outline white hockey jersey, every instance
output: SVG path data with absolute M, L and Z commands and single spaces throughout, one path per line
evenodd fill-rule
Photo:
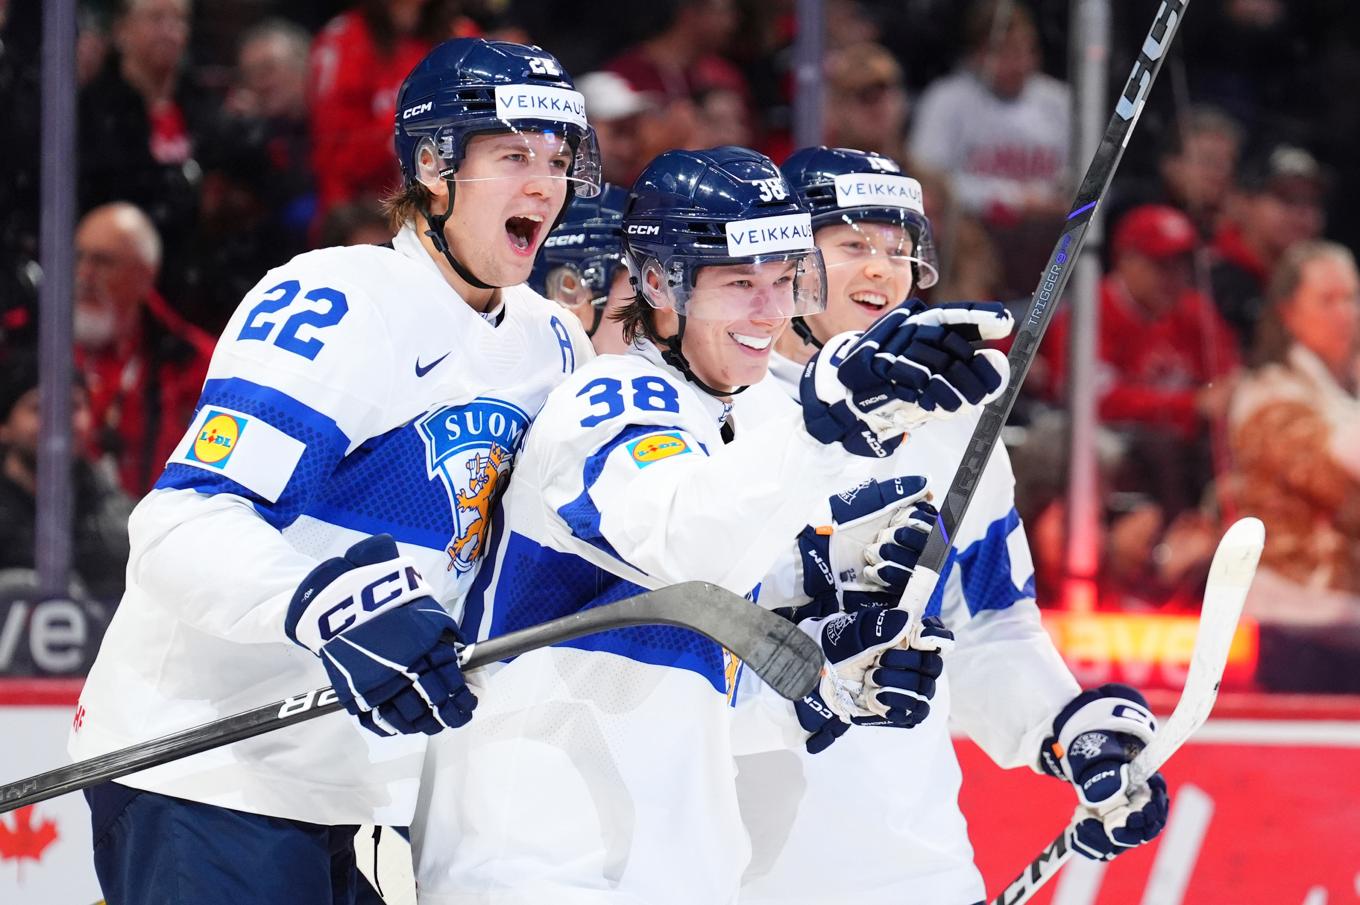
M 738 714 L 728 705 L 736 686 L 760 685 L 712 641 L 677 627 L 642 627 L 602 633 L 519 657 L 487 677 L 478 712 L 468 728 L 433 739 L 412 834 L 422 904 L 613 903 L 716 905 L 733 899 L 749 853 L 735 798 L 733 756 L 765 734 L 735 726 L 783 722 L 767 744 L 800 745 L 805 738 L 787 701 L 771 702 L 768 688 Z M 808 437 L 796 408 L 752 430 L 737 422 L 735 441 L 724 444 L 721 429 L 727 406 L 688 383 L 649 344 L 631 354 L 599 356 L 552 393 L 530 432 L 496 530 L 504 531 L 468 598 L 464 626 L 483 638 L 685 580 L 700 579 L 749 594 L 825 498 L 843 487 L 844 452 Z
M 973 739 L 1002 767 L 1037 766 L 1038 749 L 1056 713 L 1080 690 L 1040 623 L 1033 590 L 1033 570 L 1024 531 L 1014 507 L 1014 478 L 1004 447 L 996 447 L 952 544 L 949 563 L 926 613 L 941 616 L 957 636 L 926 721 L 913 729 L 853 729 L 815 758 L 798 751 L 766 752 L 738 758 L 740 806 L 751 836 L 752 858 L 743 881 L 741 905 L 816 905 L 873 900 L 968 905 L 984 899 L 983 881 L 973 862 L 964 819 L 956 804 L 961 775 L 950 737 L 950 723 Z M 919 427 L 890 459 L 864 461 L 860 477 L 884 479 L 910 474 L 926 475 L 937 498 L 942 498 L 957 469 L 977 417 L 960 417 Z M 771 376 L 738 399 L 735 413 L 742 424 L 783 418 L 796 404 L 798 366 L 781 357 L 771 365 Z M 791 549 L 763 585 L 762 606 L 803 600 L 797 550 Z M 813 524 L 828 524 L 830 506 L 824 501 Z
M 467 305 L 443 279 L 410 227 L 396 235 L 392 248 L 364 246 L 311 251 L 268 273 L 236 310 L 216 348 L 194 419 L 156 486 L 132 514 L 127 588 L 82 693 L 68 750 L 82 759 L 330 684 L 319 659 L 284 636 L 285 611 L 299 582 L 318 562 L 377 532 L 392 533 L 455 616 L 487 546 L 494 499 L 547 392 L 593 353 L 575 317 L 522 286 L 503 290 L 504 311 L 494 325 Z M 377 738 L 346 715 L 334 715 L 129 776 L 126 785 L 259 814 L 328 824 L 410 822 L 426 737 Z

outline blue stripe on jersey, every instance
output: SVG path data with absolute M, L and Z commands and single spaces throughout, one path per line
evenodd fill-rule
M 191 489 L 206 495 L 229 493 L 251 500 L 264 520 L 280 531 L 295 520 L 328 479 L 348 449 L 349 439 L 332 419 L 278 390 L 238 378 L 207 380 L 194 413 L 206 405 L 216 405 L 253 415 L 304 444 L 305 449 L 277 502 L 271 503 L 219 472 L 181 464 L 168 464 L 155 485 L 156 489 Z
M 644 592 L 644 588 L 620 578 L 575 555 L 550 549 L 510 528 L 500 564 L 501 575 L 495 589 L 487 635 L 494 636 L 620 600 Z M 722 651 L 718 644 L 692 631 L 668 626 L 640 626 L 590 635 L 559 645 L 583 650 L 613 653 L 641 663 L 689 670 L 703 676 L 717 692 L 725 694 L 726 679 Z M 479 588 L 467 598 L 471 608 L 475 592 L 480 609 L 483 589 Z M 476 581 L 480 585 L 489 571 L 485 566 Z M 464 623 L 473 626 L 470 612 Z
M 571 530 L 573 535 L 631 567 L 635 568 L 622 557 L 603 536 L 600 530 L 601 514 L 590 495 L 590 490 L 602 473 L 609 455 L 619 446 L 641 436 L 666 431 L 677 431 L 682 429 L 658 425 L 629 425 L 585 460 L 583 468 L 583 490 L 578 497 L 558 508 L 557 513 Z
M 337 464 L 334 472 L 317 491 L 314 500 L 304 511 L 309 516 L 366 534 L 389 533 L 397 540 L 435 550 L 447 549 L 457 534 L 448 492 L 439 477 L 431 477 L 427 465 L 426 446 L 415 421 L 365 441 Z
M 963 594 L 971 616 L 985 610 L 1004 610 L 1021 600 L 1035 597 L 1035 581 L 1033 573 L 1028 576 L 1022 587 L 1017 587 L 1012 576 L 1012 567 L 1007 538 L 1020 526 L 1020 517 L 1014 507 L 1004 517 L 993 521 L 982 538 L 967 547 L 959 556 Z

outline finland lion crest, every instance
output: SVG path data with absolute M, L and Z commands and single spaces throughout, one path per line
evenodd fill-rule
M 440 479 L 449 498 L 454 530 L 447 547 L 449 570 L 465 573 L 473 569 L 488 543 L 492 508 L 506 481 L 530 420 L 524 411 L 506 401 L 480 397 L 464 405 L 441 408 L 421 418 L 416 425 L 426 446 L 428 476 Z

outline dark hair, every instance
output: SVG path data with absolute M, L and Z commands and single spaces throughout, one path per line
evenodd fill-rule
M 355 8 L 367 25 L 372 41 L 382 56 L 390 56 L 399 38 L 389 14 L 387 0 L 360 0 Z M 451 0 L 428 0 L 420 13 L 414 36 L 433 44 L 451 37 L 452 25 L 458 13 L 457 5 Z
M 1292 338 L 1284 324 L 1281 311 L 1293 298 L 1302 284 L 1305 267 L 1314 260 L 1326 257 L 1334 257 L 1349 262 L 1352 267 L 1356 266 L 1355 259 L 1349 249 L 1338 243 L 1325 240 L 1311 240 L 1298 243 L 1285 252 L 1275 267 L 1266 291 L 1266 307 L 1255 331 L 1250 362 L 1255 368 L 1271 363 L 1282 362 L 1292 342 Z
M 1017 26 L 1027 27 L 1037 33 L 1037 26 L 1031 10 L 1020 0 L 978 0 L 969 9 L 966 15 L 963 28 L 964 46 L 971 52 L 985 49 L 990 45 L 997 24 L 1005 25 L 1000 34 L 1004 35 Z M 998 22 L 1004 16 L 1004 21 Z
M 620 324 L 624 342 L 631 344 L 641 337 L 658 344 L 662 339 L 657 330 L 655 312 L 655 308 L 644 299 L 639 291 L 635 293 L 631 301 L 610 313 L 609 317 Z

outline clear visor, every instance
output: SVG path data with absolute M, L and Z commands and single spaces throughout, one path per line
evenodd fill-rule
M 685 280 L 685 265 L 677 259 L 672 261 L 667 274 L 654 259 L 648 262 L 639 278 L 644 298 L 655 308 L 674 308 L 679 314 L 692 318 L 723 321 L 783 319 L 820 313 L 826 307 L 826 277 L 821 254 L 813 249 L 804 252 L 757 256 L 740 263 L 699 266 L 693 273 L 692 285 Z
M 549 271 L 545 283 L 547 297 L 572 310 L 591 303 L 605 304 L 607 286 L 604 287 L 604 272 L 602 268 L 589 265 L 583 268 L 570 264 L 556 266 Z
M 474 135 L 468 139 L 461 162 L 454 163 L 452 134 L 441 134 L 423 144 L 417 154 L 422 182 L 453 177 L 457 183 L 479 182 L 494 180 L 559 180 L 570 185 L 579 197 L 593 197 L 599 193 L 601 181 L 601 162 L 599 150 L 593 130 L 551 129 L 507 122 L 504 131 Z
M 827 269 L 855 266 L 877 265 L 883 268 L 888 278 L 911 276 L 911 286 L 922 289 L 932 287 L 938 281 L 938 263 L 928 223 L 924 216 L 903 209 L 898 216 L 882 215 L 881 211 L 875 211 L 875 220 L 857 219 L 848 213 L 841 215 L 840 220 L 818 227 L 816 244 L 823 251 Z

